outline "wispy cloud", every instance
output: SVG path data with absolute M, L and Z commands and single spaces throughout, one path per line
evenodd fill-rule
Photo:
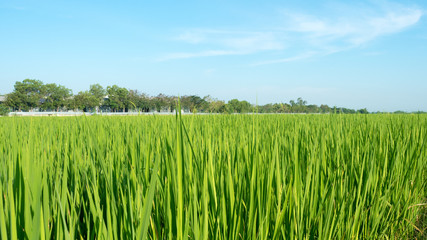
M 255 66 L 264 65 L 277 63 L 281 63 L 292 62 L 301 60 L 309 58 L 313 56 L 317 55 L 317 52 L 313 52 L 309 51 L 311 52 L 302 53 L 302 54 L 290 57 L 282 58 L 273 60 L 263 61 L 252 64 L 250 65 Z
M 357 46 L 372 40 L 378 37 L 399 32 L 410 26 L 418 22 L 423 14 L 423 11 L 419 9 L 401 7 L 396 9 L 389 9 L 385 12 L 374 14 L 369 16 L 345 17 L 345 13 L 343 13 L 344 16 L 325 17 L 303 14 L 286 14 L 287 25 L 283 28 L 285 32 L 293 32 L 302 34 L 302 39 L 313 42 L 326 43 L 335 43 L 339 41 Z
M 281 19 L 273 26 L 269 26 L 262 30 L 246 31 L 227 31 L 212 29 L 195 29 L 185 31 L 173 39 L 179 41 L 199 50 L 166 54 L 157 60 L 162 61 L 203 57 L 235 55 L 245 55 L 266 52 L 281 56 L 276 59 L 262 61 L 251 64 L 252 66 L 299 61 L 316 56 L 322 56 L 344 51 L 362 46 L 374 40 L 387 35 L 398 33 L 419 22 L 424 13 L 422 9 L 415 7 L 410 7 L 388 2 L 381 2 L 381 4 L 359 7 L 354 11 L 351 5 L 327 15 L 291 11 L 282 11 L 277 18 Z
M 207 57 L 217 56 L 234 55 L 239 55 L 246 54 L 246 52 L 237 51 L 229 50 L 205 50 L 207 51 L 193 52 L 187 52 L 175 53 L 169 54 L 158 59 L 156 60 L 159 61 L 164 61 L 176 59 L 186 59 L 190 58 Z
M 187 43 L 193 45 L 201 45 L 206 48 L 208 47 L 212 49 L 189 52 L 180 52 L 168 54 L 157 59 L 159 61 L 164 61 L 176 59 L 184 59 L 202 57 L 233 55 L 242 55 L 251 54 L 262 51 L 282 50 L 284 47 L 283 42 L 279 41 L 275 33 L 269 32 L 244 32 L 222 31 L 207 29 L 197 29 L 199 30 L 187 31 L 179 35 L 175 40 Z

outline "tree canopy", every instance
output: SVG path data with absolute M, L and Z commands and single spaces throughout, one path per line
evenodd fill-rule
M 99 84 L 90 85 L 88 90 L 79 92 L 74 96 L 71 90 L 63 86 L 52 83 L 44 84 L 42 81 L 33 79 L 26 79 L 20 82 L 15 83 L 13 92 L 6 95 L 6 100 L 3 105 L 14 111 L 66 111 L 71 110 L 88 112 L 93 111 L 116 112 L 138 111 L 143 112 L 172 112 L 175 110 L 178 97 L 161 93 L 156 96 L 150 96 L 137 90 L 130 90 L 126 88 L 115 85 L 104 87 Z M 295 100 L 290 100 L 289 103 L 272 103 L 259 106 L 256 106 L 244 100 L 232 99 L 227 102 L 213 98 L 210 96 L 201 97 L 197 95 L 185 95 L 180 97 L 181 106 L 184 111 L 195 113 L 249 113 L 253 112 L 262 113 L 355 113 L 364 114 L 368 113 L 366 108 L 357 110 L 340 107 L 330 107 L 325 104 L 320 105 L 308 104 L 306 100 L 299 98 Z

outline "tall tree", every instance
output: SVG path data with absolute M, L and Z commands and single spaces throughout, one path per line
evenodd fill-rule
M 75 95 L 74 97 L 73 106 L 75 109 L 79 109 L 85 111 L 83 112 L 88 112 L 92 110 L 96 107 L 98 106 L 98 101 L 94 95 L 93 95 L 88 91 L 82 91 Z
M 189 96 L 183 96 L 181 99 L 181 105 L 182 105 L 184 109 L 189 109 L 191 113 L 192 112 L 203 112 L 208 111 L 209 103 L 204 99 L 209 97 L 202 98 L 196 95 L 191 95 Z
M 61 85 L 58 85 L 54 83 L 50 84 L 46 84 L 44 88 L 44 93 L 43 102 L 40 107 L 44 110 L 54 110 L 59 111 L 59 109 L 64 107 L 66 106 L 66 102 L 69 97 L 72 96 L 72 91 L 69 89 Z
M 240 101 L 237 99 L 233 99 L 228 102 L 228 104 L 229 112 L 238 113 L 247 113 L 251 111 L 252 109 L 252 105 L 248 102 L 244 100 L 245 101 Z
M 244 100 L 242 101 L 240 101 L 240 113 L 246 113 L 251 112 L 252 108 L 252 105 L 248 102 Z
M 97 106 L 100 106 L 102 104 L 103 100 L 106 95 L 107 94 L 105 89 L 99 84 L 92 84 L 94 85 L 90 85 L 90 88 L 89 93 L 94 96 L 97 100 L 98 101 Z
M 129 107 L 129 92 L 126 88 L 122 88 L 116 85 L 112 85 L 114 86 L 108 86 L 107 89 L 108 96 L 107 105 L 114 111 L 122 110 L 124 112 L 127 110 L 125 109 Z
M 240 113 L 240 101 L 237 99 L 233 99 L 229 100 L 227 104 L 229 114 L 230 113 Z
M 140 109 L 139 104 L 141 100 L 141 94 L 137 91 L 139 90 L 129 90 L 128 100 L 130 104 L 129 107 L 130 109 L 134 109 L 136 110 Z
M 167 98 L 167 95 L 161 93 L 152 99 L 152 102 L 157 112 L 159 112 L 163 109 L 170 106 L 169 105 Z
M 7 96 L 6 104 L 10 107 L 19 110 L 19 111 L 24 110 L 29 110 L 40 107 L 42 98 L 45 91 L 45 87 L 42 81 L 38 80 L 30 79 L 26 79 L 21 82 L 17 81 L 14 86 L 14 91 Z
M 154 104 L 149 96 L 143 93 L 141 95 L 140 93 L 138 104 L 137 102 L 137 107 L 141 109 L 142 112 L 148 112 L 153 109 L 155 108 Z
M 208 109 L 207 107 L 208 112 L 215 113 L 222 113 L 226 112 L 226 106 L 225 102 L 211 97 L 209 96 L 204 97 L 205 100 L 208 104 Z

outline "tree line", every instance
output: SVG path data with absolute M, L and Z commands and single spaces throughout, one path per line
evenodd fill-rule
M 127 112 L 131 111 L 148 112 L 172 112 L 176 110 L 176 103 L 179 97 L 162 94 L 155 96 L 150 96 L 137 90 L 131 90 L 115 85 L 104 88 L 99 84 L 90 85 L 89 89 L 85 91 L 81 91 L 73 96 L 72 90 L 60 85 L 54 83 L 44 84 L 41 80 L 26 79 L 15 83 L 13 92 L 7 94 L 4 102 L 0 107 L 0 111 L 7 108 L 10 111 L 77 111 L 92 112 L 96 111 L 109 112 Z M 180 96 L 181 108 L 185 111 L 195 113 L 248 113 L 252 112 L 267 113 L 368 113 L 366 108 L 357 110 L 345 108 L 331 107 L 325 104 L 319 105 L 309 104 L 301 98 L 289 101 L 289 103 L 278 103 L 255 106 L 244 100 L 233 99 L 227 102 L 208 96 L 202 97 L 195 95 Z

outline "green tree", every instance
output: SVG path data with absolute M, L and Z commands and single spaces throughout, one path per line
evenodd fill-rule
M 244 100 L 242 101 L 240 101 L 240 113 L 247 113 L 252 111 L 252 105 L 248 102 Z
M 330 113 L 332 111 L 330 107 L 327 105 L 322 104 L 320 107 L 321 112 L 324 113 Z
M 9 107 L 8 107 L 4 104 L 0 104 L 0 116 L 6 116 L 8 115 L 10 111 Z
M 305 112 L 308 113 L 318 113 L 320 112 L 320 108 L 316 105 L 313 104 L 305 106 Z
M 169 112 L 173 112 L 176 108 L 177 101 L 177 97 L 173 96 L 165 96 L 164 100 L 165 102 L 166 107 L 168 108 Z
M 40 107 L 44 110 L 54 110 L 59 111 L 60 108 L 62 108 L 66 107 L 67 103 L 67 99 L 72 96 L 72 91 L 69 89 L 61 85 L 58 85 L 54 83 L 50 84 L 46 84 L 44 87 L 44 93 L 43 102 Z
M 173 97 L 170 97 L 162 93 L 160 93 L 155 97 L 151 99 L 151 103 L 157 112 L 159 112 L 163 109 L 168 109 L 169 111 L 173 111 L 175 108 L 175 102 Z
M 136 103 L 138 108 L 140 108 L 142 112 L 148 112 L 153 109 L 155 108 L 154 104 L 150 97 L 147 95 L 143 93 L 141 94 L 140 94 L 138 103 Z
M 239 99 L 233 99 L 229 101 L 228 102 L 228 111 L 234 113 L 247 113 L 251 111 L 252 111 L 252 105 L 248 102 L 244 100 L 242 101 L 237 100 Z
M 368 114 L 369 113 L 367 109 L 365 108 L 357 110 L 358 113 L 363 114 Z
M 141 94 L 137 91 L 139 90 L 129 90 L 128 100 L 130 104 L 129 107 L 131 109 L 137 110 L 138 111 L 140 110 L 139 103 L 141 100 Z
M 6 95 L 6 99 L 4 104 L 9 107 L 13 109 L 13 110 L 17 110 L 19 111 L 27 109 L 23 106 L 25 105 L 23 101 L 23 100 L 18 93 L 14 92 L 11 93 Z
M 75 95 L 74 98 L 73 105 L 74 109 L 79 109 L 85 111 L 83 112 L 88 112 L 93 110 L 94 108 L 98 106 L 98 103 L 97 98 L 88 91 L 82 91 Z
M 27 111 L 36 108 L 40 107 L 42 98 L 45 91 L 45 87 L 42 81 L 38 80 L 30 79 L 26 79 L 21 82 L 17 81 L 14 86 L 14 91 L 7 95 L 6 105 L 10 107 L 19 111 L 23 110 Z
M 226 112 L 226 106 L 225 102 L 220 100 L 211 98 L 207 98 L 208 106 L 208 111 L 212 113 L 222 113 Z
M 200 97 L 196 95 L 191 95 L 189 96 L 183 96 L 181 99 L 181 104 L 184 109 L 189 109 L 191 113 L 192 112 L 203 112 L 208 111 L 209 105 L 209 104 L 205 99 Z M 204 98 L 209 98 L 209 96 L 208 96 Z
M 240 101 L 237 99 L 232 99 L 228 101 L 227 106 L 228 109 L 227 109 L 229 113 L 239 113 L 240 111 Z
M 97 106 L 100 106 L 102 104 L 103 100 L 106 95 L 107 94 L 105 89 L 99 84 L 92 84 L 94 85 L 90 85 L 90 88 L 89 93 L 94 96 L 97 100 Z
M 129 92 L 126 88 L 122 88 L 116 85 L 112 85 L 114 86 L 109 86 L 107 87 L 107 91 L 108 97 L 106 105 L 111 108 L 111 110 L 117 112 L 115 111 L 122 110 L 124 113 L 126 110 L 126 108 L 128 108 L 130 103 L 129 100 Z

